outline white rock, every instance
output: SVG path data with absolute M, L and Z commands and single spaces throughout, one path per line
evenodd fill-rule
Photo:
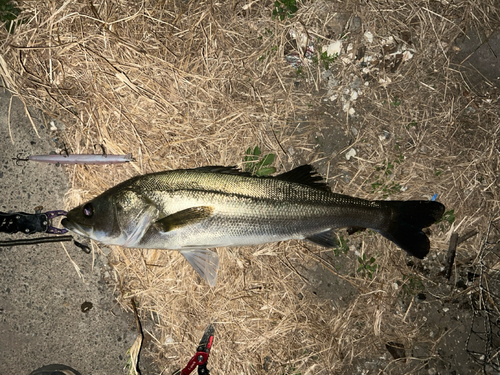
M 326 51 L 328 56 L 333 57 L 331 56 L 337 55 L 337 57 L 340 53 L 342 48 L 342 41 L 340 40 L 336 40 L 338 41 L 334 41 L 327 46 L 323 46 L 323 52 L 325 52 Z
M 402 61 L 403 62 L 410 60 L 413 56 L 413 54 L 409 51 L 407 50 L 403 52 Z
M 345 156 L 347 160 L 349 160 L 356 155 L 356 150 L 353 148 L 350 149 L 350 150 L 346 152 Z
M 387 77 L 383 78 L 379 78 L 379 83 L 383 88 L 384 86 L 384 88 L 388 86 L 388 84 L 392 83 L 392 82 L 391 78 Z
M 381 43 L 383 45 L 388 45 L 393 43 L 394 41 L 394 40 L 393 36 L 389 36 L 387 39 L 383 39 Z
M 174 338 L 170 336 L 167 336 L 164 342 L 164 346 L 165 345 L 171 344 L 175 342 Z
M 364 37 L 365 39 L 368 43 L 372 43 L 373 41 L 373 34 L 369 31 L 368 31 L 364 33 Z
M 312 44 L 311 41 L 306 33 L 298 31 L 292 28 L 289 32 L 290 36 L 295 39 L 300 48 L 305 49 L 310 45 Z

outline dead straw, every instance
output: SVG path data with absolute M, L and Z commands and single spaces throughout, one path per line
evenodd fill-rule
M 137 161 L 121 166 L 68 166 L 72 188 L 66 196 L 69 208 L 134 175 L 156 171 L 210 165 L 242 165 L 246 148 L 257 146 L 276 155 L 278 169 L 285 170 L 303 163 L 314 163 L 336 192 L 374 199 L 429 199 L 435 194 L 456 215 L 455 221 L 444 221 L 431 229 L 432 255 L 425 264 L 437 266 L 451 234 L 458 226 L 484 231 L 489 212 L 498 209 L 500 199 L 498 186 L 500 123 L 498 116 L 498 96 L 463 96 L 464 81 L 451 62 L 453 40 L 466 26 L 493 25 L 500 11 L 495 3 L 407 1 L 368 2 L 364 7 L 351 2 L 303 1 L 294 17 L 281 21 L 272 18 L 272 5 L 262 1 L 236 2 L 171 1 L 157 2 L 43 2 L 28 0 L 22 3 L 24 21 L 11 33 L 1 31 L 0 74 L 5 85 L 28 105 L 42 109 L 46 115 L 61 122 L 65 127 L 50 135 L 60 148 L 64 144 L 74 153 L 91 153 L 95 144 L 103 144 L 109 153 L 132 153 Z M 318 259 L 304 252 L 303 244 L 294 242 L 246 248 L 218 249 L 222 266 L 217 287 L 210 290 L 176 252 L 114 248 L 111 261 L 118 276 L 116 289 L 123 308 L 129 309 L 128 300 L 136 298 L 141 316 L 153 316 L 156 324 L 151 334 L 156 346 L 154 357 L 166 373 L 185 364 L 209 321 L 219 325 L 209 364 L 221 374 L 279 373 L 329 374 L 346 372 L 354 361 L 376 351 L 381 356 L 387 342 L 399 342 L 407 349 L 420 335 L 417 323 L 405 320 L 407 311 L 394 304 L 401 295 L 401 281 L 415 271 L 407 266 L 406 256 L 375 234 L 364 233 L 351 236 L 343 271 L 331 273 L 332 284 L 346 280 L 353 288 L 350 296 L 341 287 L 330 300 L 317 296 L 310 270 L 318 266 Z M 314 37 L 316 59 L 321 58 L 321 46 L 345 36 L 344 52 L 331 68 L 333 82 L 323 76 L 324 69 L 312 59 L 299 70 L 284 62 L 284 54 L 303 51 L 289 34 L 291 29 Z M 370 277 L 358 271 L 357 253 L 376 257 L 378 268 Z M 343 111 L 346 89 L 350 94 L 357 76 L 361 84 L 357 101 L 347 103 L 356 110 L 352 117 Z M 457 246 L 457 257 L 462 258 L 478 252 L 477 239 Z M 413 56 L 403 64 L 385 56 L 404 46 Z M 353 56 L 363 46 L 372 63 L 364 69 Z M 325 253 L 319 258 L 333 271 L 341 258 Z M 363 21 L 360 29 L 351 29 L 355 15 Z M 357 156 L 346 161 L 345 153 L 354 147 Z M 363 33 L 371 31 L 374 41 L 368 44 Z M 390 362 L 397 374 L 402 362 Z

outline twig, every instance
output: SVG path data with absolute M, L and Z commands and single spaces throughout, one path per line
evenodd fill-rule
M 131 300 L 131 305 L 132 305 L 136 323 L 138 335 L 135 341 L 130 350 L 131 363 L 132 371 L 136 374 L 140 375 L 141 373 L 138 365 L 139 361 L 139 357 L 141 349 L 144 336 L 143 333 L 142 328 L 138 314 L 136 304 L 133 297 Z
M 12 136 L 11 127 L 11 110 L 13 97 L 11 96 L 9 101 L 8 114 L 7 122 L 8 126 L 9 134 L 12 144 L 14 145 L 14 141 Z
M 473 237 L 478 234 L 478 232 L 474 230 L 472 230 L 464 235 L 459 237 L 457 241 L 457 245 L 458 245 L 472 237 Z
M 458 233 L 454 232 L 451 235 L 449 247 L 446 259 L 446 264 L 445 275 L 446 279 L 449 279 L 451 275 L 451 272 L 455 257 L 456 253 L 456 249 L 458 244 Z
M 454 263 L 456 253 L 456 249 L 458 245 L 472 237 L 478 234 L 478 232 L 474 230 L 468 232 L 464 235 L 459 237 L 457 232 L 455 232 L 451 235 L 449 247 L 445 263 L 446 264 L 445 269 L 444 276 L 445 274 L 446 279 L 449 279 L 451 275 L 451 271 Z

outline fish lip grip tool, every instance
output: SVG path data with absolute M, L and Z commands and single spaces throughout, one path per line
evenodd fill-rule
M 62 234 L 67 233 L 68 230 L 64 228 L 57 228 L 50 225 L 53 218 L 66 215 L 66 211 L 58 210 L 56 211 L 50 211 L 43 213 L 41 211 L 37 211 L 33 214 L 29 214 L 24 212 L 20 212 L 8 213 L 0 212 L 0 232 L 11 233 L 21 232 L 27 234 L 32 234 L 37 232 L 55 234 Z
M 36 208 L 34 214 L 22 212 L 16 212 L 8 213 L 0 212 L 0 233 L 6 233 L 11 234 L 19 232 L 29 235 L 36 233 L 47 233 L 53 235 L 59 235 L 69 232 L 64 228 L 59 228 L 52 226 L 52 219 L 57 217 L 66 215 L 66 211 L 61 210 L 41 212 L 42 206 Z M 64 236 L 60 236 L 29 238 L 0 241 L 0 247 L 7 247 L 37 244 L 49 242 L 73 241 L 73 237 L 69 235 Z M 91 253 L 87 246 L 88 250 L 84 249 L 85 253 Z
M 215 329 L 212 323 L 206 329 L 204 334 L 200 342 L 196 353 L 190 360 L 187 365 L 180 373 L 180 375 L 189 375 L 198 365 L 198 375 L 209 375 L 210 372 L 207 368 L 207 364 L 210 351 L 213 343 Z

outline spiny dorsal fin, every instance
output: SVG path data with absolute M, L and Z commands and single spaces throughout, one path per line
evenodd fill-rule
M 252 174 L 248 172 L 241 171 L 238 167 L 234 166 L 202 166 L 204 167 L 199 167 L 192 169 L 194 170 L 207 173 L 214 173 L 227 174 L 245 176 L 252 176 Z
M 293 169 L 289 171 L 276 176 L 274 178 L 284 181 L 298 183 L 326 191 L 331 192 L 330 188 L 323 179 L 314 169 L 311 165 L 303 165 Z
M 205 166 L 192 169 L 194 170 L 207 173 L 218 173 L 260 178 L 274 178 L 279 180 L 303 184 L 318 189 L 331 192 L 330 188 L 323 179 L 314 169 L 311 165 L 302 165 L 291 170 L 275 176 L 259 177 L 252 175 L 251 173 L 242 171 L 235 166 L 231 166 L 227 167 L 223 166 Z

